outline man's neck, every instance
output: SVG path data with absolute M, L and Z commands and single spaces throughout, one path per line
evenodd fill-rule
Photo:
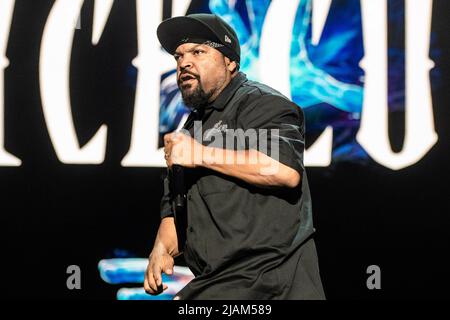
M 210 98 L 208 101 L 210 103 L 214 102 L 220 94 L 229 84 L 232 80 L 238 73 L 239 72 L 234 72 L 234 73 L 229 75 L 223 85 L 218 89 L 216 91 Z

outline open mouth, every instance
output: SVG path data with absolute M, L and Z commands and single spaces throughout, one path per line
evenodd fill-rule
M 192 75 L 188 74 L 185 74 L 180 77 L 180 82 L 181 84 L 186 83 L 193 80 L 196 80 L 196 77 Z

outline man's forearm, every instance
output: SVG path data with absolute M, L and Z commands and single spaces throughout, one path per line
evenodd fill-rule
M 155 241 L 154 249 L 160 250 L 164 250 L 173 257 L 177 256 L 179 253 L 175 223 L 173 217 L 164 217 L 161 221 Z
M 202 154 L 202 166 L 218 172 L 238 178 L 255 185 L 260 186 L 288 187 L 292 188 L 297 186 L 300 181 L 300 176 L 297 171 L 275 160 L 263 153 L 253 149 L 249 150 L 232 150 L 208 147 L 204 146 Z

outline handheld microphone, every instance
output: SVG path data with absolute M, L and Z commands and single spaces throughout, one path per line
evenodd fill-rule
M 177 236 L 178 250 L 181 253 L 184 249 L 186 238 L 187 221 L 186 198 L 185 188 L 184 173 L 184 168 L 179 165 L 172 165 L 168 172 L 169 174 L 169 183 L 171 196 L 172 208 L 174 215 L 175 224 Z
M 187 219 L 186 196 L 185 175 L 185 168 L 180 165 L 172 165 L 169 169 L 169 184 L 172 202 L 172 207 L 174 215 L 176 230 L 177 231 L 178 247 L 180 253 L 184 248 L 185 243 L 186 239 L 186 231 L 188 222 Z M 183 128 L 187 128 L 191 125 L 194 120 L 199 118 L 199 113 L 197 109 L 194 109 L 188 118 Z
M 171 191 L 173 199 L 173 204 L 175 209 L 180 209 L 184 208 L 185 204 L 185 189 L 184 172 L 184 168 L 180 165 L 174 165 L 170 168 L 171 176 L 172 187 Z

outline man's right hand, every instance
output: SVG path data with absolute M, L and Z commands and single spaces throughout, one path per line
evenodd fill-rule
M 149 261 L 145 275 L 144 284 L 144 288 L 147 293 L 152 295 L 156 295 L 161 293 L 167 289 L 167 285 L 162 283 L 162 274 L 163 272 L 168 275 L 172 275 L 173 273 L 174 261 L 173 257 L 169 254 L 162 244 L 157 244 L 153 249 L 149 257 Z

